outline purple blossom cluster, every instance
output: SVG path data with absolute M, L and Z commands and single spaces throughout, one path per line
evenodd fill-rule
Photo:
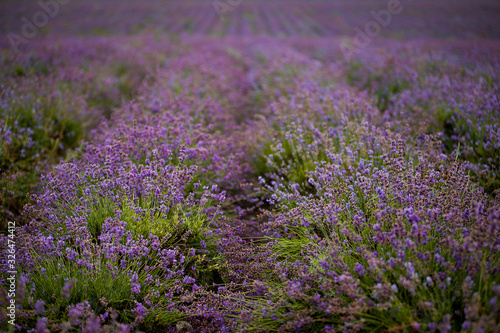
M 282 212 L 268 214 L 265 232 L 273 243 L 272 253 L 277 255 L 276 273 L 286 289 L 267 293 L 268 304 L 258 299 L 253 312 L 246 320 L 248 325 L 261 324 L 274 316 L 272 328 L 303 331 L 323 327 L 324 332 L 333 329 L 355 331 L 382 326 L 389 328 L 435 331 L 484 331 L 498 324 L 497 287 L 499 238 L 498 202 L 491 202 L 480 187 L 472 184 L 463 163 L 449 162 L 447 156 L 438 151 L 435 138 L 425 138 L 413 152 L 409 152 L 401 137 L 386 130 L 366 128 L 367 137 L 353 144 L 344 144 L 338 153 L 329 152 L 327 159 L 312 172 L 309 181 L 315 188 L 312 194 L 301 194 L 292 184 L 290 192 L 278 185 L 268 186 Z M 378 157 L 370 150 L 371 157 L 364 159 L 360 141 L 370 148 L 370 139 L 377 137 L 382 152 Z

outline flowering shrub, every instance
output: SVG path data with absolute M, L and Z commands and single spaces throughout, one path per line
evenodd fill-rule
M 164 297 L 175 299 L 187 287 L 197 292 L 206 275 L 217 269 L 215 248 L 217 235 L 213 232 L 223 226 L 217 202 L 224 201 L 224 192 L 217 191 L 217 186 L 201 188 L 196 182 L 192 193 L 185 188 L 192 183 L 196 167 L 184 165 L 184 152 L 180 150 L 176 165 L 160 158 L 154 149 L 139 166 L 130 160 L 125 149 L 116 146 L 89 147 L 84 159 L 95 163 L 83 163 L 79 166 L 73 163 L 60 164 L 46 179 L 45 191 L 36 200 L 37 204 L 27 207 L 34 220 L 20 235 L 21 244 L 18 257 L 25 271 L 31 273 L 27 283 L 32 285 L 25 306 L 26 310 L 42 302 L 46 307 L 49 324 L 57 325 L 65 323 L 65 310 L 72 305 L 88 302 L 90 313 L 99 317 L 98 323 L 107 324 L 113 315 L 132 327 L 148 322 L 147 314 L 152 313 L 162 306 Z M 166 304 L 174 319 L 188 316 L 176 311 L 172 304 Z M 78 325 L 71 318 L 69 309 L 69 324 Z M 162 322 L 166 325 L 171 323 L 164 318 Z M 54 299 L 52 295 L 62 295 Z M 35 235 L 31 229 L 38 230 Z
M 19 217 L 28 194 L 37 188 L 42 171 L 50 165 L 58 162 L 64 158 L 67 152 L 79 147 L 82 139 L 89 138 L 88 133 L 117 107 L 121 104 L 122 99 L 130 99 L 144 77 L 145 69 L 132 71 L 133 61 L 129 59 L 129 64 L 121 60 L 117 50 L 105 48 L 99 43 L 90 43 L 95 50 L 78 52 L 79 45 L 64 45 L 62 51 L 56 47 L 50 48 L 38 44 L 31 53 L 14 55 L 6 54 L 2 65 L 5 77 L 0 88 L 0 133 L 1 137 L 0 164 L 1 179 L 0 184 L 0 219 L 3 230 L 6 222 Z M 92 53 L 99 50 L 107 52 L 118 62 L 116 70 L 107 68 L 107 64 Z M 126 81 L 128 89 L 119 85 Z
M 290 193 L 276 190 L 277 197 L 287 203 L 283 213 L 271 214 L 266 229 L 278 259 L 276 273 L 280 277 L 283 289 L 270 287 L 267 296 L 271 303 L 258 300 L 253 311 L 246 319 L 250 328 L 268 325 L 271 329 L 298 330 L 368 329 L 415 330 L 421 329 L 445 331 L 457 330 L 472 331 L 490 328 L 498 322 L 497 298 L 498 250 L 498 203 L 489 203 L 480 189 L 471 184 L 463 165 L 457 162 L 449 163 L 446 155 L 439 153 L 432 141 L 426 143 L 417 153 L 415 163 L 411 157 L 407 162 L 404 143 L 395 139 L 381 157 L 382 163 L 356 158 L 353 164 L 345 164 L 339 154 L 331 154 L 328 161 L 317 168 L 310 180 L 316 190 L 314 196 L 301 196 L 298 192 Z M 445 299 L 451 302 L 440 303 Z
M 489 194 L 498 188 L 497 174 L 498 170 L 498 150 L 499 146 L 498 125 L 499 104 L 497 87 L 492 83 L 490 74 L 491 68 L 478 65 L 468 71 L 460 70 L 476 59 L 447 60 L 445 55 L 439 54 L 433 57 L 426 55 L 410 56 L 406 50 L 397 57 L 391 57 L 384 63 L 350 63 L 346 65 L 345 73 L 347 81 L 353 85 L 369 91 L 377 96 L 377 104 L 381 111 L 386 111 L 388 119 L 394 120 L 394 130 L 402 130 L 401 122 L 409 124 L 411 131 L 423 133 L 439 133 L 448 153 L 452 153 L 459 148 L 460 156 L 470 162 L 468 168 Z

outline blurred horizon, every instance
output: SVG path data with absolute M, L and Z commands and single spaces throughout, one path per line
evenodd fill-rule
M 331 38 L 351 38 L 356 36 L 356 28 L 363 29 L 363 23 L 375 20 L 372 13 L 386 10 L 390 1 L 328 1 L 324 0 L 306 1 L 268 1 L 252 0 L 230 1 L 226 0 L 214 1 L 172 1 L 166 2 L 157 0 L 137 1 L 65 0 L 49 13 L 48 20 L 42 22 L 34 39 L 46 36 L 50 37 L 79 36 L 105 36 L 160 35 L 164 33 L 185 36 L 200 36 L 228 37 L 253 36 Z M 418 1 L 400 0 L 401 13 L 392 15 L 388 26 L 382 26 L 378 38 L 401 40 L 428 38 L 447 40 L 465 39 L 470 40 L 498 40 L 500 36 L 500 2 L 483 0 L 479 2 L 442 0 L 436 1 Z M 2 44 L 8 41 L 7 34 L 12 33 L 22 36 L 22 29 L 27 20 L 33 24 L 33 15 L 42 10 L 38 1 L 1 1 L 0 6 L 0 31 L 3 35 Z M 44 3 L 56 2 L 52 0 Z

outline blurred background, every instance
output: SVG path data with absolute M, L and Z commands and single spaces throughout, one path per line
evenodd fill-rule
M 39 31 L 39 35 L 92 35 L 105 36 L 155 34 L 208 35 L 217 37 L 266 35 L 283 38 L 292 37 L 312 37 L 335 38 L 355 35 L 354 28 L 361 23 L 372 19 L 371 11 L 385 10 L 389 1 L 380 0 L 330 1 L 266 1 L 244 0 L 192 1 L 170 1 L 148 0 L 143 1 L 119 0 L 65 0 L 60 2 L 58 11 Z M 398 39 L 415 39 L 424 38 L 453 39 L 459 38 L 478 39 L 500 39 L 500 1 L 465 1 L 457 0 L 419 1 L 401 0 L 400 4 L 403 10 L 398 14 L 393 16 L 390 24 L 381 31 L 380 36 Z M 20 33 L 24 16 L 32 22 L 33 15 L 42 8 L 37 1 L 0 1 L 0 31 L 5 35 L 11 32 Z M 2 43 L 6 42 L 6 38 L 2 38 Z

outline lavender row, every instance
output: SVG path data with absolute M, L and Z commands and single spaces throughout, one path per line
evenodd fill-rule
M 498 58 L 455 48 L 453 43 L 402 50 L 402 43 L 390 42 L 384 51 L 371 47 L 347 62 L 324 40 L 299 39 L 288 41 L 264 37 L 219 39 L 200 36 L 168 37 L 61 39 L 58 44 L 48 38 L 33 47 L 31 57 L 8 53 L 5 69 L 6 77 L 2 99 L 2 170 L 9 178 L 22 172 L 34 174 L 33 188 L 21 214 L 26 224 L 17 230 L 17 332 L 79 331 L 98 332 L 164 331 L 229 332 L 234 331 L 309 332 L 359 331 L 486 332 L 499 330 L 500 205 L 495 192 L 499 162 Z M 292 31 L 284 14 L 276 17 L 264 10 L 269 29 Z M 2 288 L 1 328 L 7 330 L 6 293 Z M 5 284 L 8 269 L 2 257 L 1 282 Z M 17 110 L 22 108 L 31 118 L 21 122 Z M 7 236 L 1 236 L 2 255 L 7 253 Z M 26 167 L 38 152 L 36 169 Z M 236 35 L 244 25 L 229 26 Z M 192 23 L 195 28 L 202 19 L 199 14 Z M 479 42 L 477 52 L 489 48 Z M 195 6 L 185 9 L 195 15 Z

